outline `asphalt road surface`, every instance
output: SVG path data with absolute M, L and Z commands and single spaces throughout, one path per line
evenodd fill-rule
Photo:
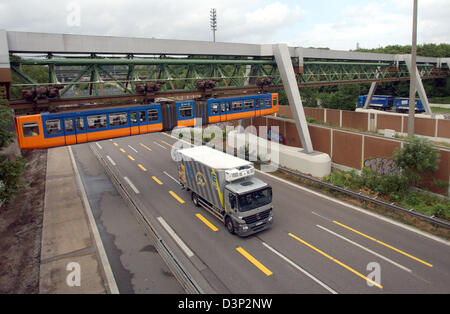
M 355 207 L 351 207 L 266 174 L 257 173 L 257 177 L 269 183 L 273 188 L 274 223 L 271 228 L 248 238 L 242 238 L 228 233 L 222 223 L 203 209 L 194 206 L 189 193 L 181 188 L 177 181 L 176 162 L 171 159 L 171 148 L 177 140 L 161 132 L 103 141 L 92 144 L 108 163 L 124 185 L 128 185 L 136 198 L 145 204 L 145 215 L 152 217 L 158 222 L 184 259 L 207 268 L 205 279 L 219 293 L 264 293 L 277 294 L 316 293 L 320 294 L 339 293 L 450 293 L 450 247 L 449 243 L 406 226 Z

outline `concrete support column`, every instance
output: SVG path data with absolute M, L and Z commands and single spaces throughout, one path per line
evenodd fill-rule
M 426 92 L 424 88 L 420 74 L 420 73 L 417 67 L 416 68 L 415 74 L 416 72 L 415 78 L 411 78 L 411 79 L 415 79 L 416 87 L 416 89 L 423 104 L 425 110 L 427 114 L 431 115 L 432 113 L 431 109 Z M 411 74 L 411 55 L 404 55 L 404 60 L 408 69 L 408 70 Z
M 298 86 L 293 67 L 287 44 L 276 44 L 272 46 L 278 69 L 280 73 L 294 119 L 296 123 L 298 133 L 305 153 L 310 153 L 314 152 L 311 140 L 306 118 L 303 107 Z
M 2 87 L 4 87 L 6 92 L 5 97 L 9 98 L 9 90 L 11 83 L 11 75 L 8 44 L 7 38 L 7 34 L 5 30 L 0 30 L 0 98 L 2 95 Z

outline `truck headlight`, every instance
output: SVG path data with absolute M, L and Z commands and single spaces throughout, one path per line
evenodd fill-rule
M 273 217 L 272 214 L 268 219 L 269 222 L 272 221 Z

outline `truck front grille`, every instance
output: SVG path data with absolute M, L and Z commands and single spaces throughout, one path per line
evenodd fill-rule
M 258 221 L 263 220 L 269 217 L 270 213 L 270 208 L 269 210 L 263 211 L 263 212 L 248 216 L 243 218 L 245 220 L 246 224 L 252 224 Z

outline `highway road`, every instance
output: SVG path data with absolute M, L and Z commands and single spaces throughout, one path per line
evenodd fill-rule
M 166 236 L 172 239 L 171 245 L 181 260 L 192 262 L 193 265 L 217 293 L 284 294 L 311 293 L 316 294 L 345 293 L 450 293 L 450 243 L 356 207 L 346 205 L 270 175 L 257 172 L 257 177 L 269 183 L 273 188 L 274 223 L 271 228 L 248 238 L 242 238 L 228 233 L 222 223 L 203 209 L 194 206 L 188 193 L 178 184 L 176 164 L 171 157 L 171 149 L 176 139 L 162 133 L 149 134 L 103 141 L 91 144 L 103 157 L 121 181 L 145 207 L 145 214 L 157 221 Z

